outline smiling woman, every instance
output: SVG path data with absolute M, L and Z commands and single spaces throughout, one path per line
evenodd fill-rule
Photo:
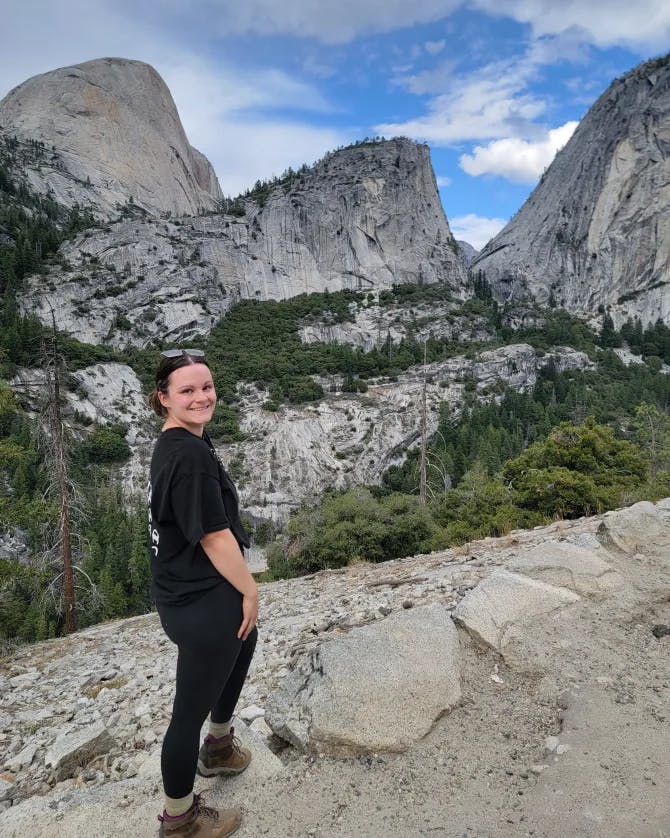
M 210 370 L 203 362 L 182 366 L 174 370 L 170 377 L 169 387 L 164 391 L 158 391 L 158 398 L 168 417 L 164 429 L 180 427 L 202 437 L 205 425 L 212 417 L 216 403 L 216 394 Z
M 156 384 L 148 403 L 165 421 L 152 456 L 148 497 L 152 587 L 163 629 L 178 648 L 176 689 L 172 717 L 162 747 L 161 763 L 165 800 L 160 836 L 183 836 L 197 833 L 204 838 L 222 838 L 233 833 L 241 823 L 240 809 L 218 810 L 205 806 L 193 790 L 196 771 L 203 776 L 242 773 L 251 761 L 251 753 L 235 739 L 231 721 L 254 651 L 257 637 L 258 591 L 242 555 L 250 541 L 241 523 L 236 489 L 218 458 L 204 427 L 215 412 L 216 398 L 212 374 L 201 350 L 184 349 L 164 351 L 156 375 Z M 198 751 L 199 734 L 209 712 L 209 733 Z

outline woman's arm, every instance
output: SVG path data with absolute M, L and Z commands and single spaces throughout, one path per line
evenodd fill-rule
M 258 591 L 255 581 L 248 569 L 238 544 L 231 530 L 227 528 L 214 532 L 205 534 L 200 542 L 206 554 L 218 572 L 232 584 L 243 596 L 243 620 L 237 636 L 244 641 L 256 625 L 258 613 Z

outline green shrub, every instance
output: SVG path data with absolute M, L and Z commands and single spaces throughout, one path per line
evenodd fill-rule
M 112 463 L 126 460 L 130 455 L 130 448 L 125 439 L 125 430 L 115 426 L 96 427 L 85 441 L 83 448 L 86 456 L 91 463 Z
M 379 562 L 415 553 L 427 548 L 438 529 L 427 508 L 416 497 L 394 494 L 377 498 L 366 488 L 358 487 L 343 493 L 327 495 L 317 509 L 304 510 L 288 523 L 288 542 L 284 551 L 284 559 L 277 558 L 276 563 L 281 563 L 288 555 L 291 573 L 305 573 L 329 567 L 341 567 L 357 561 Z
M 617 507 L 624 503 L 626 493 L 640 486 L 647 477 L 649 459 L 642 450 L 626 440 L 618 439 L 610 427 L 597 424 L 592 417 L 580 426 L 562 422 L 545 440 L 533 444 L 515 459 L 508 462 L 503 469 L 503 477 L 510 482 L 517 504 L 546 516 L 573 517 L 590 514 Z

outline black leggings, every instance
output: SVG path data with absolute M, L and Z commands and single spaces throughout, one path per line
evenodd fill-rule
M 244 642 L 236 637 L 242 621 L 242 595 L 225 580 L 192 603 L 180 606 L 159 605 L 158 610 L 163 628 L 170 640 L 178 646 L 176 688 L 172 717 L 163 742 L 161 766 L 165 794 L 173 799 L 187 796 L 193 790 L 200 740 L 200 731 L 209 711 L 214 722 L 226 722 L 231 718 L 242 689 L 256 645 L 257 633 L 255 628 Z

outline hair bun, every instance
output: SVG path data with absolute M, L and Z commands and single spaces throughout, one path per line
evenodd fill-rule
M 159 396 L 157 390 L 153 390 L 148 396 L 148 406 L 161 418 L 167 418 L 167 411 L 160 401 Z

